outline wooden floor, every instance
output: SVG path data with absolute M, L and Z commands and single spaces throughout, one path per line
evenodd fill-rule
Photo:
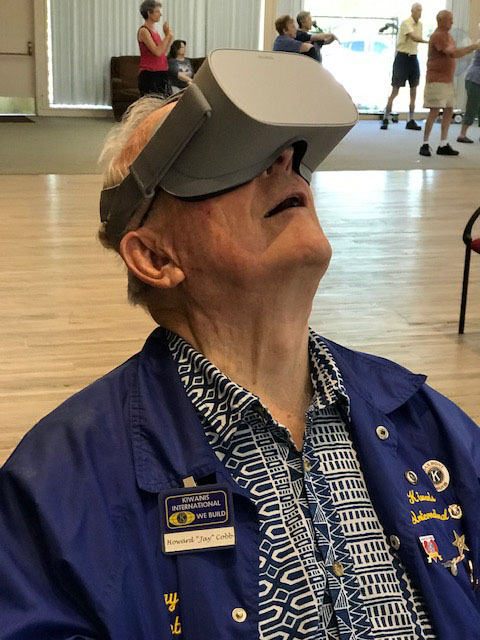
M 324 172 L 315 174 L 313 185 L 320 220 L 333 244 L 334 258 L 315 300 L 311 324 L 323 334 L 343 344 L 391 358 L 418 372 L 427 373 L 431 384 L 454 400 L 480 422 L 480 256 L 473 257 L 466 335 L 456 336 L 464 252 L 461 236 L 466 220 L 480 203 L 480 182 L 477 170 Z M 141 311 L 126 304 L 124 270 L 119 261 L 96 241 L 100 176 L 30 176 L 0 176 L 0 216 L 2 237 L 0 259 L 0 319 L 3 338 L 0 347 L 0 463 L 6 458 L 22 436 L 38 419 L 69 396 L 138 351 L 154 323 Z

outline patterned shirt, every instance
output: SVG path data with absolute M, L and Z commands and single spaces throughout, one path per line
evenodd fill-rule
M 312 332 L 310 336 L 311 377 L 314 393 L 306 418 L 306 429 L 302 451 L 297 450 L 287 429 L 276 421 L 255 395 L 233 382 L 179 336 L 166 331 L 169 347 L 187 393 L 203 424 L 208 441 L 237 484 L 248 491 L 257 508 L 260 528 L 259 567 L 259 638 L 265 640 L 435 640 L 422 597 L 413 588 L 400 561 L 388 543 L 371 501 L 349 432 L 349 401 L 333 358 L 324 343 Z

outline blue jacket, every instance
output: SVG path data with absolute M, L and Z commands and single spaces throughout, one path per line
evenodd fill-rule
M 202 427 L 180 381 L 161 330 L 155 330 L 140 353 L 63 404 L 28 433 L 0 473 L 0 639 L 5 640 L 77 639 L 156 640 L 179 637 L 184 640 L 247 639 L 258 637 L 258 527 L 255 507 L 231 478 L 208 445 Z M 429 562 L 418 537 L 433 534 L 443 560 L 456 556 L 452 533 L 464 534 L 477 579 L 480 566 L 480 487 L 480 430 L 459 408 L 424 384 L 425 379 L 383 359 L 350 351 L 326 340 L 337 363 L 350 398 L 354 441 L 372 499 L 387 534 L 400 538 L 399 556 L 424 596 L 439 640 L 477 640 L 480 636 L 479 604 L 463 561 L 456 577 L 440 562 Z M 192 475 L 198 483 L 227 483 L 233 492 L 237 542 L 235 548 L 165 556 L 161 548 L 158 493 L 182 485 L 182 480 Z M 414 525 L 411 509 L 430 509 L 424 504 L 412 506 L 407 495 L 412 490 L 435 497 L 438 514 L 453 503 L 462 506 L 463 519 L 429 519 Z M 430 459 L 442 461 L 450 472 L 450 485 L 442 492 L 436 490 L 421 466 Z M 231 613 L 239 607 L 248 613 L 243 623 L 235 620 Z M 409 469 L 418 475 L 418 485 L 411 486 L 404 475 Z M 375 431 L 380 424 L 388 429 L 388 438 L 381 440 Z

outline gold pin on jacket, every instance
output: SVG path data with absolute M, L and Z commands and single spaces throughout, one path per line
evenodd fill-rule
M 443 563 L 443 567 L 449 568 L 453 576 L 458 576 L 458 564 L 462 562 L 465 558 L 464 551 L 469 551 L 469 549 L 465 542 L 465 535 L 459 536 L 455 530 L 453 532 L 455 538 L 451 545 L 455 546 L 458 549 L 459 555 Z M 450 505 L 453 506 L 458 506 L 456 505 Z M 449 509 L 450 512 L 450 506 Z
M 453 531 L 455 539 L 452 545 L 456 547 L 457 548 L 459 553 L 460 561 L 464 559 L 464 550 L 468 551 L 470 550 L 465 541 L 465 535 L 459 536 L 455 530 Z
M 463 515 L 463 513 L 460 505 L 456 504 L 452 504 L 448 506 L 448 511 L 451 518 L 456 519 L 461 519 Z

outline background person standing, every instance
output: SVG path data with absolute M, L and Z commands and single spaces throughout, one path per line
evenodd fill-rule
M 463 120 L 460 134 L 457 138 L 457 142 L 466 143 L 473 143 L 473 141 L 466 136 L 469 126 L 473 124 L 476 115 L 478 114 L 480 123 L 480 51 L 476 51 L 473 60 L 467 72 L 465 79 L 465 86 L 467 94 L 467 101 L 465 113 Z
M 388 128 L 389 117 L 394 99 L 398 95 L 400 87 L 404 87 L 408 79 L 410 90 L 409 118 L 406 125 L 406 129 L 420 130 L 421 126 L 416 123 L 414 119 L 416 94 L 416 89 L 419 83 L 420 71 L 417 55 L 418 43 L 427 43 L 423 38 L 423 26 L 420 20 L 422 12 L 422 4 L 414 3 L 411 8 L 411 16 L 401 23 L 398 35 L 395 59 L 393 64 L 392 85 L 392 91 L 386 106 L 382 124 L 380 128 L 384 130 Z
M 155 28 L 161 17 L 161 3 L 150 0 L 146 0 L 140 4 L 140 12 L 145 21 L 138 31 L 137 38 L 140 50 L 140 59 L 138 83 L 140 95 L 155 93 L 165 96 L 170 95 L 171 91 L 168 73 L 168 64 L 166 53 L 173 38 L 173 32 L 166 21 L 163 25 L 163 29 L 165 37 L 163 40 Z
M 423 156 L 431 156 L 431 150 L 428 143 L 433 123 L 443 108 L 443 114 L 441 124 L 441 140 L 436 153 L 439 155 L 456 156 L 460 154 L 448 144 L 448 133 L 452 117 L 455 100 L 455 95 L 453 82 L 457 59 L 480 48 L 478 42 L 469 46 L 457 49 L 453 39 L 449 32 L 453 24 L 453 14 L 447 10 L 442 10 L 437 15 L 437 28 L 430 37 L 428 50 L 427 71 L 423 106 L 430 109 L 425 125 L 424 136 L 424 142 L 419 152 Z
M 318 62 L 322 62 L 321 47 L 326 44 L 330 44 L 338 39 L 333 33 L 309 33 L 313 25 L 313 21 L 310 12 L 306 11 L 302 11 L 298 13 L 297 18 L 298 28 L 296 32 L 295 39 L 302 42 L 309 42 L 313 44 Z

